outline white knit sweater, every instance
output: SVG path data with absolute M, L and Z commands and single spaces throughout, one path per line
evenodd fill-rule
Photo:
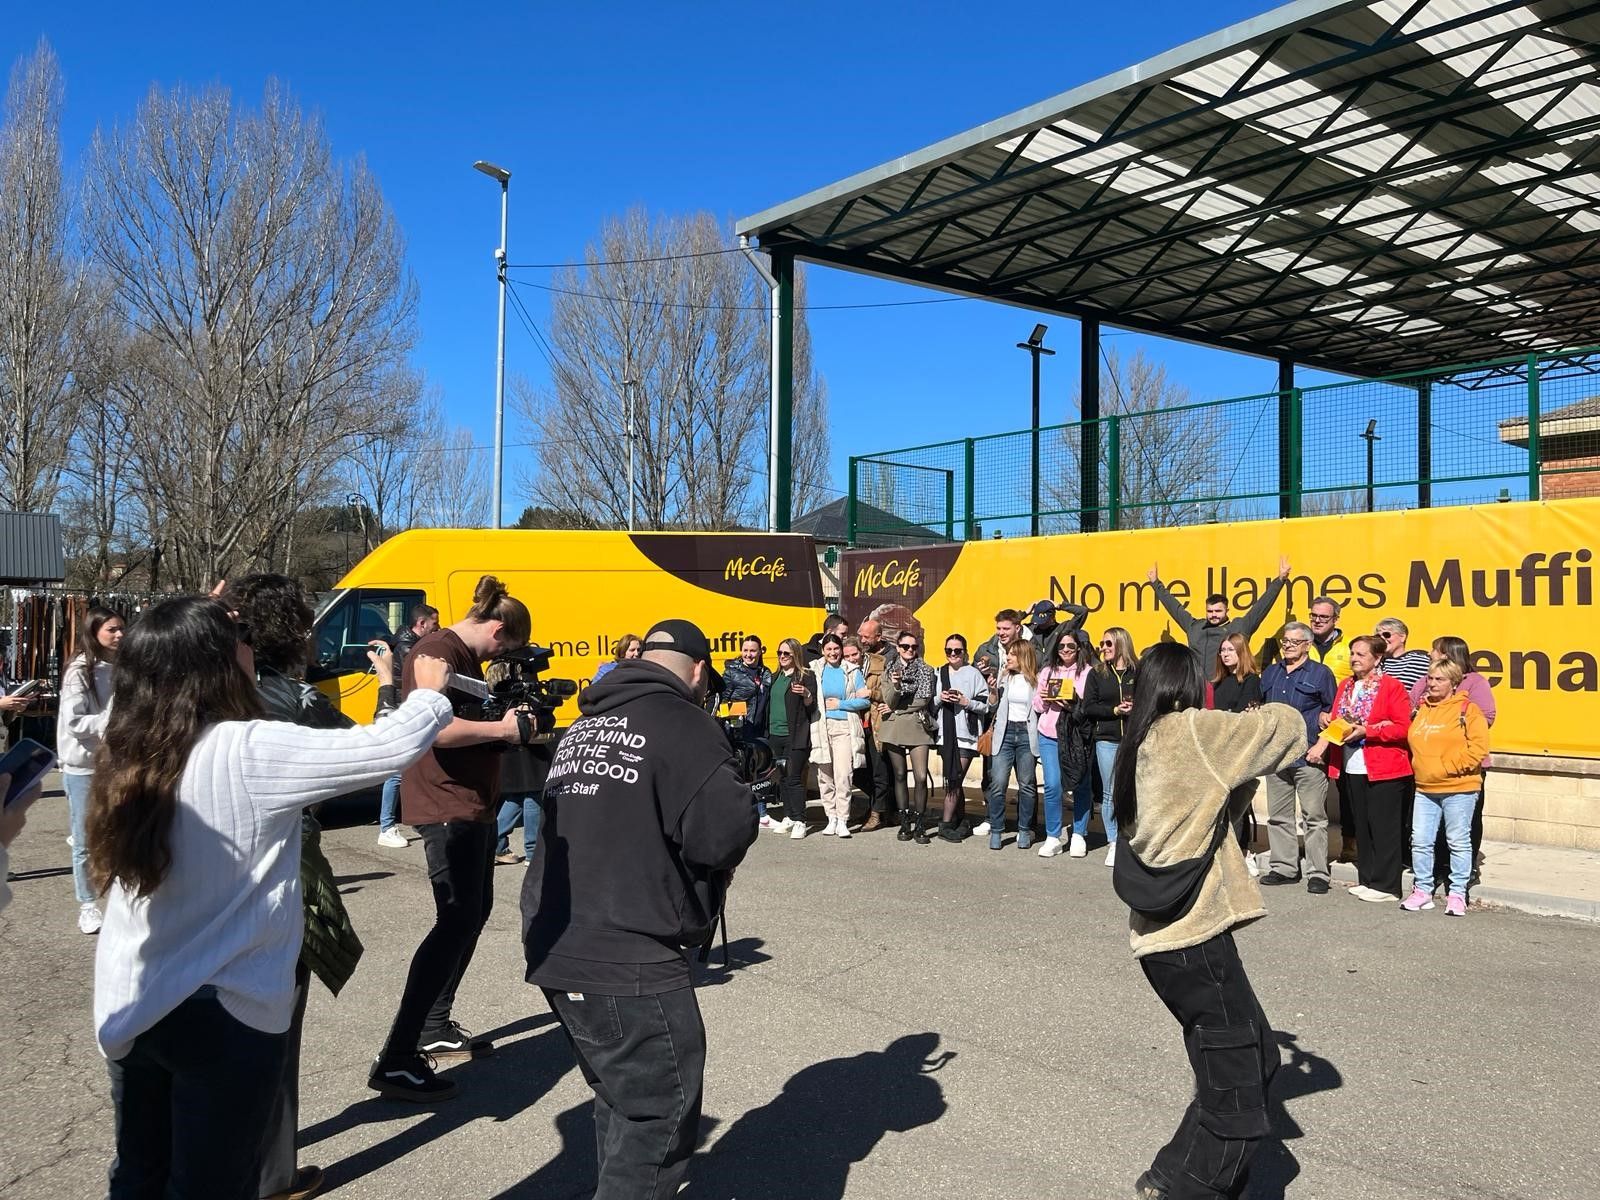
M 62 771 L 69 774 L 92 774 L 94 754 L 104 735 L 112 689 L 112 663 L 104 661 L 98 662 L 93 667 L 93 688 L 86 685 L 83 669 L 83 656 L 79 655 L 70 662 L 62 678 L 57 727 L 57 755 Z
M 372 725 L 342 730 L 315 730 L 273 721 L 226 722 L 207 730 L 193 748 L 179 784 L 177 812 L 169 835 L 173 863 L 154 894 L 138 900 L 113 883 L 97 948 L 94 1001 L 96 1034 L 102 1052 L 112 1060 L 125 1057 L 134 1041 L 204 985 L 213 985 L 224 1008 L 242 1023 L 269 1034 L 286 1031 L 292 1014 L 293 971 L 303 932 L 299 871 L 301 809 L 312 803 L 383 782 L 418 758 L 452 717 L 449 702 L 437 691 L 417 690 L 393 714 Z

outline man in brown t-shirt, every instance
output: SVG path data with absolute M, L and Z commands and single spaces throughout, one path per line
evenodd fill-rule
M 414 954 L 391 1033 L 369 1076 L 369 1086 L 388 1097 L 426 1103 L 450 1098 L 457 1087 L 433 1073 L 433 1059 L 478 1057 L 493 1051 L 492 1043 L 471 1037 L 451 1016 L 455 992 L 473 956 L 478 936 L 491 910 L 495 807 L 503 746 L 522 740 L 515 712 L 494 722 L 458 717 L 441 731 L 432 748 L 401 776 L 403 816 L 421 835 L 436 906 L 436 920 Z M 444 659 L 455 674 L 482 680 L 481 661 L 527 645 L 531 622 L 525 605 L 507 595 L 499 581 L 487 576 L 481 579 L 466 618 L 420 638 L 407 656 L 402 675 L 403 696 L 414 686 L 413 663 L 419 654 Z

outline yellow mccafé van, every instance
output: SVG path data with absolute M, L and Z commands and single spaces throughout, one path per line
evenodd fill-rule
M 315 662 L 308 677 L 355 721 L 371 721 L 377 688 L 366 657 L 369 640 L 401 632 L 419 602 L 437 606 L 444 626 L 464 618 L 479 577 L 495 574 L 531 611 L 533 642 L 554 650 L 549 678 L 570 678 L 585 686 L 602 663 L 612 660 L 619 634 L 644 634 L 658 619 L 683 618 L 695 621 L 711 641 L 719 670 L 724 659 L 736 657 L 743 637 L 754 632 L 771 649 L 785 636 L 805 641 L 820 629 L 825 613 L 814 544 L 810 537 L 790 534 L 634 533 L 619 531 L 438 530 L 412 530 L 388 539 L 352 569 L 320 607 L 314 628 Z M 577 716 L 575 699 L 558 711 L 558 725 L 567 725 Z

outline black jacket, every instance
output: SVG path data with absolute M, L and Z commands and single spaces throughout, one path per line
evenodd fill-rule
M 683 958 L 684 949 L 707 941 L 729 876 L 758 834 L 751 788 L 738 779 L 730 746 L 718 723 L 696 703 L 689 688 L 657 663 L 634 660 L 622 663 L 582 693 L 579 718 L 562 736 L 546 779 L 541 834 L 522 888 L 523 933 L 528 981 L 537 983 L 540 969 L 550 955 L 598 963 L 657 963 Z
M 1127 718 L 1114 712 L 1121 699 L 1132 699 L 1136 678 L 1136 670 L 1132 667 L 1114 674 L 1112 668 L 1097 666 L 1089 672 L 1082 702 L 1082 717 L 1093 722 L 1093 740 L 1098 741 L 1120 742 Z

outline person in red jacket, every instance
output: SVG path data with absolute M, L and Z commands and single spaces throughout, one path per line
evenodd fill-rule
M 1407 738 L 1412 716 L 1409 697 L 1404 686 L 1381 670 L 1385 652 L 1382 640 L 1369 634 L 1351 639 L 1349 649 L 1352 674 L 1339 685 L 1331 714 L 1322 716 L 1324 734 L 1307 754 L 1308 763 L 1328 762 L 1330 777 L 1345 776 L 1358 848 L 1358 884 L 1350 893 L 1363 901 L 1399 903 L 1401 891 L 1404 782 L 1412 776 Z

